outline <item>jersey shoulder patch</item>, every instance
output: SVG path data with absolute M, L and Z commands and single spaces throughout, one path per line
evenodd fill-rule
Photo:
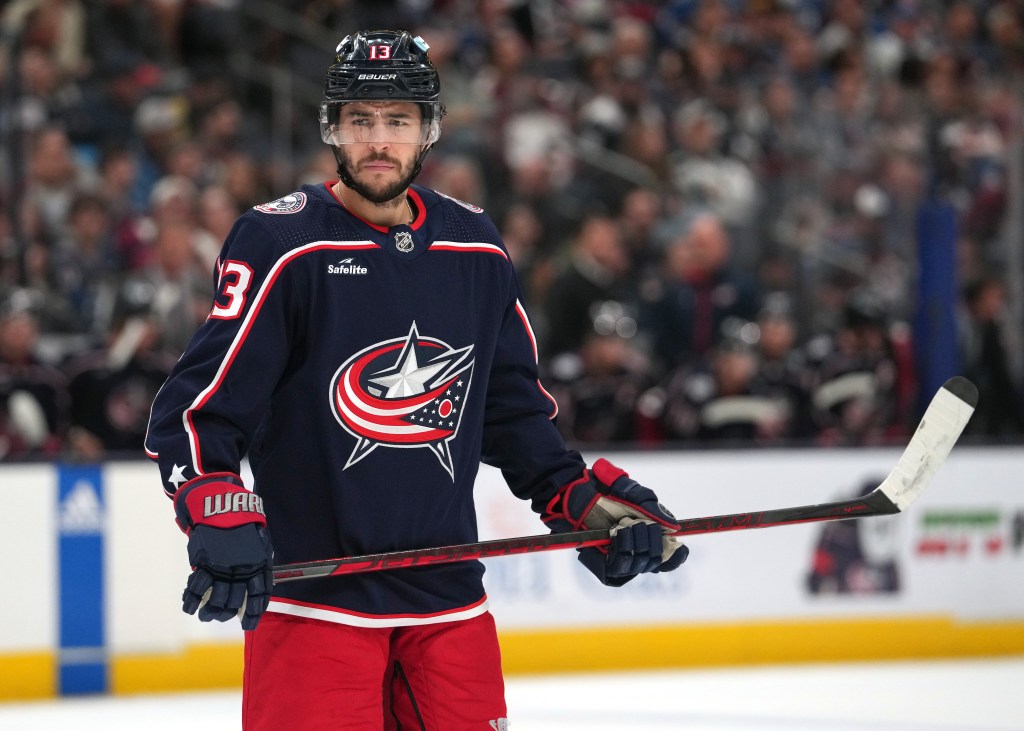
M 480 214 L 485 211 L 480 207 L 463 201 L 435 190 L 440 196 L 441 196 L 474 213 Z
M 278 215 L 299 213 L 305 206 L 307 201 L 307 197 L 305 193 L 300 191 L 292 193 L 273 201 L 253 206 L 254 210 L 264 213 Z

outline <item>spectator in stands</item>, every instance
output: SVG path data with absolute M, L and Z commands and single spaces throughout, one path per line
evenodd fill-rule
M 564 353 L 553 360 L 550 366 L 550 380 L 546 382 L 559 405 L 558 427 L 567 440 L 578 443 L 603 444 L 627 444 L 637 439 L 636 413 L 638 397 L 651 386 L 649 362 L 633 339 L 614 332 L 618 320 L 628 316 L 612 307 L 597 316 L 608 321 L 602 332 L 593 331 L 587 334 L 577 351 Z
M 0 193 L 0 297 L 5 294 L 16 285 L 20 272 L 19 253 L 13 232 L 14 226 L 12 219 L 12 213 L 9 209 L 6 198 Z
M 135 161 L 123 141 L 119 143 L 112 143 L 102 147 L 97 163 L 97 179 L 94 192 L 103 197 L 109 208 L 115 228 L 124 220 L 140 212 L 133 205 L 131 198 L 132 187 L 135 181 L 137 169 Z
M 85 71 L 85 14 L 84 3 L 79 0 L 64 0 L 60 2 L 49 0 L 18 0 L 5 4 L 0 17 L 0 28 L 5 45 L 18 36 L 25 48 L 39 48 L 55 60 L 59 74 L 72 77 Z
M 812 411 L 820 443 L 827 445 L 858 446 L 884 444 L 894 439 L 904 440 L 908 429 L 907 404 L 911 397 L 903 377 L 904 353 L 909 347 L 902 329 L 890 322 L 879 297 L 866 286 L 855 290 L 848 295 L 842 325 L 832 337 L 822 336 L 810 344 L 809 350 L 816 373 L 815 386 L 812 396 Z
M 543 308 L 546 337 L 544 350 L 552 358 L 564 353 L 576 351 L 594 328 L 595 311 L 605 302 L 631 303 L 634 298 L 629 277 L 630 262 L 618 228 L 614 220 L 603 216 L 590 216 L 581 223 L 565 265 L 552 284 Z
M 1013 345 L 1017 345 L 1019 350 L 1020 332 L 1014 333 L 1009 326 L 1006 284 L 1000 275 L 985 274 L 967 284 L 964 293 L 964 304 L 959 314 L 958 330 L 960 345 L 961 372 L 979 388 L 978 406 L 967 428 L 967 433 L 992 437 L 1005 438 L 1024 434 L 1024 392 L 1019 373 L 1012 359 Z
M 79 193 L 73 200 L 68 213 L 67 236 L 59 241 L 50 259 L 56 293 L 65 305 L 70 318 L 66 328 L 71 332 L 93 334 L 101 341 L 110 322 L 110 315 L 118 274 L 122 269 L 114 241 L 109 208 L 103 197 L 90 193 Z
M 825 65 L 819 57 L 815 36 L 816 29 L 813 25 L 805 27 L 791 17 L 781 22 L 788 24 L 788 30 L 784 34 L 782 54 L 778 62 L 777 69 L 792 80 L 800 99 L 801 106 L 809 105 L 821 89 L 827 84 L 829 75 Z
M 525 203 L 516 203 L 506 210 L 500 224 L 501 237 L 515 265 L 520 284 L 523 290 L 525 301 L 539 316 L 537 325 L 543 329 L 542 316 L 542 306 L 545 298 L 558 271 L 555 258 L 543 241 L 544 231 L 543 226 L 535 210 Z
M 41 130 L 34 136 L 30 152 L 28 178 L 25 193 L 26 204 L 33 206 L 39 214 L 41 227 L 39 233 L 43 242 L 53 242 L 61 238 L 66 232 L 67 213 L 79 185 L 82 175 L 73 155 L 73 151 L 66 133 L 62 128 L 50 126 Z
M 188 178 L 181 175 L 165 175 L 153 185 L 142 216 L 125 220 L 118 232 L 118 248 L 122 255 L 126 272 L 135 272 L 153 266 L 156 258 L 156 242 L 160 228 L 166 224 L 182 224 L 195 230 L 197 251 L 203 246 L 202 235 L 199 222 L 199 188 Z M 202 250 L 208 260 L 212 249 L 219 251 L 219 242 L 213 244 L 207 243 Z
M 243 150 L 235 150 L 222 159 L 216 179 L 217 183 L 222 185 L 239 207 L 243 209 L 254 206 L 271 198 L 266 170 L 252 154 Z
M 101 151 L 98 163 L 99 177 L 95 192 L 102 197 L 107 206 L 111 221 L 111 228 L 118 259 L 123 271 L 131 271 L 144 265 L 149 256 L 145 210 L 139 209 L 133 199 L 133 189 L 136 181 L 137 167 L 134 157 L 122 141 L 104 146 Z
M 152 226 L 158 226 L 167 222 L 183 222 L 193 224 L 198 220 L 199 187 L 190 179 L 182 175 L 167 175 L 160 178 L 153 187 L 149 200 L 148 208 L 152 219 Z
M 160 41 L 160 35 L 152 32 L 158 22 L 151 3 L 138 3 L 127 0 L 104 0 L 86 4 L 88 19 L 86 44 L 88 53 L 101 73 L 110 68 L 116 59 L 136 58 L 131 67 L 154 66 L 167 60 L 167 55 Z
M 630 175 L 632 182 L 639 182 L 648 187 L 666 188 L 670 186 L 673 172 L 670 160 L 672 148 L 668 133 L 660 113 L 640 116 L 630 122 L 624 133 L 621 151 L 628 159 L 639 164 L 638 169 Z
M 651 98 L 651 90 L 647 82 L 654 64 L 653 33 L 649 25 L 638 18 L 624 16 L 609 20 L 608 31 L 586 45 L 583 50 L 581 82 L 586 85 L 586 100 L 580 107 L 576 116 L 581 134 L 588 142 L 609 150 L 623 151 L 636 141 L 629 133 L 636 123 L 644 119 L 660 121 L 662 117 L 657 101 Z
M 490 112 L 488 101 L 475 86 L 475 72 L 480 63 L 467 63 L 474 53 L 474 49 L 464 47 L 464 38 L 472 39 L 472 32 L 467 32 L 461 23 L 446 23 L 437 13 L 432 13 L 425 26 L 421 26 L 420 35 L 425 38 L 429 38 L 431 59 L 444 81 L 445 90 L 444 94 L 447 113 L 444 120 L 445 133 L 438 145 L 438 152 L 443 151 L 450 154 L 463 155 L 477 160 L 483 166 L 488 163 L 485 147 L 489 131 L 485 118 Z M 330 170 L 334 170 L 333 156 L 329 154 L 332 166 Z
M 660 401 L 659 423 L 665 439 L 672 441 L 680 440 L 735 445 L 745 443 L 781 443 L 790 436 L 794 405 L 786 392 L 771 388 L 758 378 L 759 357 L 756 350 L 757 324 L 731 318 L 723 324 L 724 334 L 707 354 L 692 365 L 673 370 L 656 393 L 647 393 L 646 399 Z
M 140 207 L 148 206 L 153 189 L 157 182 L 168 174 L 168 157 L 175 145 L 187 135 L 187 103 L 182 95 L 151 95 L 142 101 L 135 111 L 133 120 L 135 145 L 133 151 L 136 157 L 137 169 L 134 194 L 135 203 Z
M 0 300 L 18 289 L 24 289 L 32 296 L 32 311 L 39 329 L 43 333 L 68 331 L 75 318 L 67 303 L 58 293 L 52 264 L 53 246 L 41 235 L 41 219 L 35 206 L 30 203 L 23 203 L 22 211 L 12 212 L 20 217 L 22 240 L 15 238 L 13 228 L 6 218 L 0 219 L 0 232 L 6 235 L 3 247 L 4 280 L 0 284 Z
M 22 95 L 16 108 L 11 109 L 10 113 L 17 118 L 24 129 L 37 130 L 48 125 L 58 125 L 66 129 L 69 114 L 78 100 L 78 90 L 62 76 L 58 69 L 56 60 L 52 54 L 38 46 L 30 46 L 23 51 L 18 66 Z
M 820 193 L 821 171 L 820 151 L 822 143 L 809 105 L 802 101 L 794 80 L 788 75 L 780 74 L 770 78 L 761 90 L 758 100 L 749 104 L 737 120 L 743 138 L 752 146 L 751 163 L 762 193 L 761 207 L 769 214 L 768 220 L 790 200 L 796 197 Z M 771 234 L 762 227 L 762 235 Z
M 775 292 L 766 295 L 757 317 L 758 335 L 756 345 L 758 360 L 755 391 L 762 394 L 776 396 L 787 404 L 788 418 L 784 427 L 778 434 L 779 438 L 794 440 L 807 440 L 814 436 L 810 410 L 810 394 L 814 384 L 814 376 L 800 343 L 798 328 L 794 315 L 792 298 L 785 293 Z
M 623 242 L 630 258 L 632 271 L 638 279 L 655 274 L 660 265 L 661 252 L 657 239 L 657 229 L 659 222 L 665 217 L 665 208 L 663 198 L 654 188 L 634 188 L 623 197 L 617 218 Z
M 203 255 L 197 246 L 201 241 L 200 230 L 191 221 L 171 218 L 162 221 L 158 224 L 154 246 L 154 255 L 151 264 L 137 273 L 136 277 L 149 285 L 153 293 L 153 300 L 147 313 L 155 322 L 162 336 L 162 346 L 179 355 L 195 331 L 208 315 L 213 296 L 210 272 L 204 265 Z
M 528 272 L 543 256 L 541 239 L 543 232 L 543 227 L 533 208 L 523 203 L 510 206 L 501 222 L 501 230 L 502 238 L 518 271 Z M 529 279 L 528 273 L 526 276 L 520 275 L 522 279 Z
M 508 195 L 496 199 L 498 220 L 502 219 L 507 211 L 517 205 L 525 205 L 533 210 L 543 229 L 541 240 L 545 254 L 555 256 L 566 249 L 582 217 L 589 209 L 577 207 L 579 200 L 562 195 L 571 178 L 573 164 L 569 148 L 563 145 L 547 154 L 521 158 L 515 155 L 509 167 Z M 516 127 L 519 132 L 530 136 L 529 123 L 524 119 L 524 124 Z
M 675 115 L 674 130 L 679 151 L 672 155 L 674 187 L 692 207 L 703 207 L 713 212 L 734 237 L 739 236 L 746 245 L 758 203 L 758 187 L 751 171 L 745 163 L 723 151 L 723 140 L 727 131 L 727 119 L 705 99 L 698 99 L 680 106 Z M 749 246 L 737 247 L 736 255 L 744 262 L 753 262 L 754 253 Z
M 152 284 L 139 279 L 127 279 L 119 290 L 112 323 L 107 340 L 97 348 L 72 355 L 62 368 L 70 380 L 71 415 L 67 441 L 69 452 L 77 459 L 94 461 L 120 454 L 138 456 L 142 450 L 151 403 L 179 355 L 162 347 L 159 325 L 152 315 L 158 294 Z
M 428 185 L 443 194 L 464 202 L 470 202 L 481 207 L 487 208 L 487 191 L 480 166 L 473 159 L 463 156 L 455 156 L 440 157 L 431 168 Z
M 201 268 L 207 271 L 212 271 L 223 243 L 241 212 L 240 208 L 227 190 L 218 185 L 210 185 L 200 193 L 198 205 L 198 220 L 201 231 L 196 246 L 196 250 Z
M 199 117 L 196 141 L 201 148 L 204 156 L 208 161 L 216 161 L 228 153 L 246 149 L 244 130 L 244 113 L 237 101 L 228 96 L 214 101 L 209 108 L 202 111 Z
M 726 319 L 732 317 L 751 321 L 757 313 L 757 284 L 751 277 L 737 272 L 731 268 L 731 244 L 727 232 L 718 216 L 712 213 L 699 213 L 691 220 L 683 231 L 668 245 L 664 260 L 664 269 L 657 280 L 642 284 L 642 292 L 645 299 L 642 326 L 651 339 L 654 353 L 666 368 L 674 368 L 703 357 L 715 345 Z
M 40 330 L 35 313 L 41 303 L 39 293 L 25 289 L 15 289 L 0 305 L 0 460 L 23 458 L 34 456 L 57 457 L 60 453 L 68 423 L 68 403 L 67 382 L 60 370 L 42 360 L 39 353 Z
M 80 137 L 94 144 L 101 150 L 113 146 L 129 147 L 136 139 L 135 114 L 140 103 L 161 80 L 161 70 L 147 60 L 138 50 L 115 50 L 111 47 L 95 51 L 95 74 L 82 85 L 83 97 L 79 111 L 80 117 L 76 126 Z M 91 6 L 113 4 L 109 3 L 90 3 Z
M 209 184 L 214 177 L 212 172 L 213 160 L 199 143 L 195 139 L 185 138 L 172 145 L 168 151 L 166 162 L 167 177 L 179 177 L 189 180 L 198 190 Z

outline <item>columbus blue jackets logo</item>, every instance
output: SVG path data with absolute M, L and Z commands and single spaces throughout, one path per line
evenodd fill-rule
M 469 392 L 474 362 L 472 345 L 457 349 L 437 339 L 420 336 L 414 321 L 407 336 L 378 343 L 360 351 L 342 365 L 333 376 L 330 389 L 332 409 L 340 424 L 356 438 L 356 444 L 345 465 L 346 469 L 364 458 L 379 446 L 399 448 L 425 448 L 434 453 L 446 471 L 455 479 L 449 442 L 456 437 Z

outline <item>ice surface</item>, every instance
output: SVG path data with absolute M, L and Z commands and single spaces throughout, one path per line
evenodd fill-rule
M 511 731 L 671 731 L 1024 731 L 1024 661 L 1023 657 L 995 660 L 780 666 L 754 668 L 610 674 L 509 677 L 507 693 Z M 0 729 L 7 731 L 164 731 L 230 731 L 240 728 L 239 692 L 69 699 L 46 702 L 0 704 Z

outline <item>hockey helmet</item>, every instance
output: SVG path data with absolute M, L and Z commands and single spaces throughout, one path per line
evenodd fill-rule
M 323 141 L 334 146 L 356 142 L 378 141 L 432 145 L 439 138 L 444 106 L 439 102 L 440 86 L 439 74 L 427 55 L 429 46 L 423 39 L 404 31 L 376 30 L 359 32 L 345 37 L 337 47 L 335 61 L 327 70 L 323 97 L 320 107 L 320 128 Z M 380 112 L 364 105 L 344 108 L 354 102 L 376 102 L 380 101 L 404 101 L 418 103 L 422 112 L 418 120 Z

